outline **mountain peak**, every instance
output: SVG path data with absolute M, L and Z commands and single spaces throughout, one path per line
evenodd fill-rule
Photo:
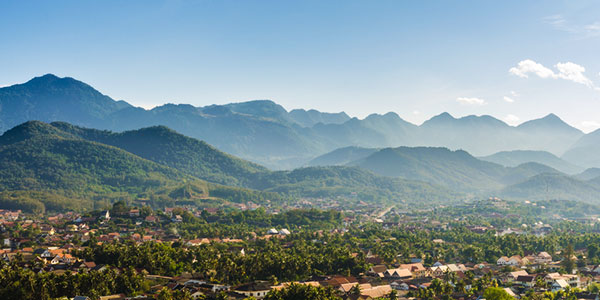
M 85 83 L 77 80 L 70 77 L 59 77 L 51 73 L 49 73 L 41 76 L 35 77 L 31 79 L 22 85 L 34 87 L 44 87 L 49 85 L 53 85 L 58 83 L 65 84 L 69 84 L 85 86 L 87 88 L 93 89 L 92 87 Z
M 41 76 L 35 77 L 28 81 L 28 82 L 35 81 L 52 81 L 56 80 L 61 79 L 61 78 L 51 73 L 47 73 L 47 74 Z
M 457 120 L 457 119 L 453 117 L 450 113 L 446 112 L 444 112 L 440 114 L 435 116 L 424 122 L 421 126 L 425 126 L 426 127 L 430 125 L 447 123 L 450 122 Z
M 551 113 L 540 119 L 543 120 L 557 122 L 563 122 L 564 124 L 564 121 L 559 117 L 555 114 L 553 113 Z
M 16 143 L 31 138 L 39 136 L 55 135 L 56 136 L 67 136 L 69 135 L 51 125 L 43 122 L 33 120 L 35 121 L 28 121 L 17 126 L 5 132 L 0 138 L 0 145 L 4 145 Z
M 517 128 L 528 130 L 535 130 L 545 128 L 551 128 L 558 129 L 570 132 L 576 134 L 581 134 L 582 132 L 578 129 L 571 126 L 565 122 L 559 117 L 553 113 L 551 113 L 541 118 L 532 120 L 520 124 Z

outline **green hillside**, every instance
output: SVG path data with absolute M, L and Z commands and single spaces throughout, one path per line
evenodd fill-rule
M 255 188 L 300 197 L 339 197 L 354 198 L 365 201 L 374 201 L 380 203 L 403 203 L 421 207 L 435 203 L 447 203 L 465 199 L 465 195 L 446 188 L 418 181 L 378 176 L 369 171 L 354 167 L 340 166 L 332 166 L 328 167 L 311 167 L 296 169 L 292 171 L 281 171 L 262 174 L 255 182 Z
M 381 175 L 423 181 L 463 190 L 480 191 L 501 188 L 502 184 L 496 179 L 504 175 L 504 167 L 495 164 L 478 160 L 464 151 L 451 151 L 445 148 L 414 147 L 385 148 L 361 160 L 351 163 L 362 168 L 370 170 Z
M 351 146 L 337 149 L 331 152 L 324 154 L 313 159 L 307 164 L 310 166 L 324 166 L 345 165 L 354 161 L 362 159 L 372 154 L 379 150 L 375 148 L 365 148 L 359 147 Z
M 509 198 L 520 198 L 532 200 L 573 200 L 582 201 L 590 203 L 598 204 L 600 199 L 600 182 L 586 182 L 575 179 L 571 177 L 559 174 L 550 174 L 544 173 L 530 178 L 520 183 L 504 188 L 501 192 L 501 196 Z
M 165 165 L 207 181 L 226 185 L 239 186 L 248 186 L 248 182 L 258 173 L 268 171 L 264 167 L 235 157 L 220 151 L 205 142 L 185 136 L 163 126 L 157 126 L 118 133 L 78 127 L 64 122 L 54 122 L 52 126 L 62 131 L 84 139 L 118 147 L 138 156 L 160 164 Z
M 139 198 L 149 199 L 152 205 L 158 206 L 171 205 L 178 201 L 189 202 L 218 195 L 225 200 L 236 201 L 270 199 L 277 200 L 280 196 L 270 193 L 265 193 L 210 184 L 170 167 L 147 160 L 119 148 L 79 138 L 42 122 L 32 121 L 13 128 L 0 137 L 0 203 L 2 207 L 41 211 L 45 209 L 60 210 L 68 209 L 83 210 L 102 207 L 117 200 L 133 200 Z

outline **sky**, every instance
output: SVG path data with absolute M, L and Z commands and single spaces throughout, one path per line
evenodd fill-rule
M 600 2 L 596 1 L 321 1 L 231 1 L 225 0 L 215 1 L 68 1 L 0 1 L 0 86 L 13 85 L 47 73 L 77 78 L 117 100 L 124 100 L 134 105 L 149 108 L 168 103 L 187 103 L 200 106 L 269 98 L 288 109 L 301 108 L 332 112 L 344 111 L 350 115 L 362 118 L 372 113 L 396 112 L 405 120 L 418 124 L 442 112 L 448 112 L 457 117 L 468 115 L 491 115 L 512 125 L 554 113 L 570 124 L 587 132 L 600 128 Z

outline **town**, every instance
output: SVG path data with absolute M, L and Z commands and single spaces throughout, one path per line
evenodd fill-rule
M 1 282 L 8 283 L 10 270 L 19 270 L 21 275 L 62 281 L 93 280 L 94 276 L 112 276 L 116 282 L 124 281 L 130 283 L 101 288 L 93 284 L 86 287 L 83 283 L 69 288 L 69 294 L 56 288 L 43 291 L 48 298 L 91 299 L 264 299 L 290 289 L 319 289 L 341 299 L 401 299 L 406 298 L 435 299 L 443 296 L 455 299 L 476 299 L 495 292 L 521 299 L 535 299 L 536 295 L 552 295 L 557 298 L 597 299 L 600 286 L 600 259 L 599 232 L 591 220 L 569 220 L 552 213 L 548 220 L 540 216 L 531 226 L 515 225 L 528 218 L 526 213 L 478 215 L 477 207 L 491 212 L 490 206 L 502 210 L 509 206 L 521 211 L 537 206 L 530 203 L 515 204 L 494 198 L 462 207 L 440 208 L 444 217 L 435 218 L 436 211 L 401 213 L 390 208 L 381 218 L 367 217 L 351 212 L 299 209 L 275 213 L 259 208 L 224 211 L 212 208 L 201 209 L 178 207 L 153 210 L 149 206 L 131 207 L 119 201 L 109 209 L 86 214 L 68 212 L 41 217 L 19 211 L 0 210 L 0 225 L 3 247 L 0 253 L 2 259 Z M 4 285 L 3 293 L 28 293 L 24 287 Z M 549 209 L 557 203 L 548 203 L 535 209 Z M 453 213 L 463 217 L 454 219 Z

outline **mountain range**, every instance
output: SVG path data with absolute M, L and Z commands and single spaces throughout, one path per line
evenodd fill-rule
M 410 207 L 426 206 L 435 203 L 450 203 L 476 197 L 495 195 L 518 199 L 563 199 L 584 201 L 594 203 L 600 187 L 600 176 L 595 168 L 572 177 L 540 163 L 528 162 L 511 168 L 479 159 L 462 150 L 453 151 L 446 148 L 432 147 L 408 147 L 369 149 L 351 147 L 335 151 L 328 155 L 329 161 L 340 162 L 337 166 L 310 166 L 288 171 L 274 171 L 225 153 L 202 141 L 183 135 L 163 126 L 149 127 L 120 133 L 77 126 L 64 122 L 45 123 L 38 121 L 28 121 L 5 132 L 0 138 L 0 206 L 32 210 L 90 209 L 104 206 L 116 200 L 148 199 L 152 205 L 156 206 L 213 201 L 219 205 L 229 202 L 281 203 L 298 198 L 337 198 L 346 201 L 363 201 L 377 203 L 390 203 Z
M 600 168 L 588 168 L 600 165 L 600 131 L 586 134 L 570 126 L 553 114 L 512 127 L 490 116 L 469 116 L 457 119 L 445 112 L 418 126 L 403 120 L 395 113 L 373 114 L 364 119 L 352 118 L 344 113 L 324 113 L 313 110 L 287 110 L 272 101 L 262 100 L 201 107 L 167 104 L 148 110 L 109 98 L 86 84 L 74 79 L 45 75 L 22 84 L 0 89 L 0 129 L 5 132 L 0 137 L 0 206 L 34 210 L 71 208 L 86 209 L 99 207 L 120 199 L 146 199 L 155 206 L 202 202 L 217 205 L 236 202 L 281 203 L 302 198 L 324 198 L 396 204 L 411 207 L 492 196 L 534 200 L 562 199 L 595 202 L 600 191 Z
M 342 166 L 356 166 L 383 176 L 419 180 L 478 197 L 490 195 L 516 199 L 539 200 L 568 199 L 596 203 L 600 200 L 598 196 L 600 189 L 600 169 L 592 168 L 576 175 L 569 175 L 543 163 L 544 160 L 568 168 L 573 172 L 579 170 L 547 152 L 514 151 L 501 153 L 485 158 L 477 158 L 462 150 L 453 151 L 446 148 L 432 147 L 406 147 L 374 149 L 370 148 L 347 147 L 333 151 L 311 160 L 310 165 L 321 166 L 335 165 Z M 506 165 L 485 160 L 505 161 Z
M 225 202 L 245 202 L 250 201 L 261 204 L 278 203 L 305 197 L 343 197 L 344 201 L 395 202 L 411 205 L 446 202 L 450 199 L 461 199 L 462 195 L 449 189 L 420 181 L 380 176 L 356 167 L 314 167 L 302 168 L 291 171 L 271 171 L 261 166 L 227 154 L 203 142 L 180 134 L 163 126 L 157 126 L 119 133 L 76 126 L 65 122 L 46 123 L 38 121 L 28 121 L 5 132 L 0 138 L 0 206 L 4 208 L 16 208 L 31 211 L 101 208 L 115 201 L 144 199 L 156 207 L 212 201 L 221 206 Z
M 166 104 L 149 110 L 133 106 L 122 100 L 118 101 L 100 93 L 89 85 L 72 78 L 62 78 L 48 74 L 21 84 L 0 88 L 0 131 L 5 131 L 26 121 L 37 120 L 48 122 L 62 121 L 79 126 L 119 132 L 154 126 L 166 126 L 184 135 L 204 141 L 223 151 L 273 169 L 289 169 L 301 166 L 318 156 L 342 147 L 384 148 L 388 147 L 411 146 L 445 147 L 454 150 L 462 149 L 476 156 L 487 156 L 503 151 L 523 150 L 546 151 L 580 168 L 600 167 L 600 131 L 585 134 L 567 124 L 554 114 L 513 127 L 490 116 L 470 116 L 455 118 L 446 112 L 436 116 L 418 126 L 408 122 L 391 112 L 383 115 L 373 114 L 363 119 L 353 118 L 344 113 L 325 113 L 314 110 L 287 110 L 270 100 L 263 100 L 199 107 L 183 104 Z

